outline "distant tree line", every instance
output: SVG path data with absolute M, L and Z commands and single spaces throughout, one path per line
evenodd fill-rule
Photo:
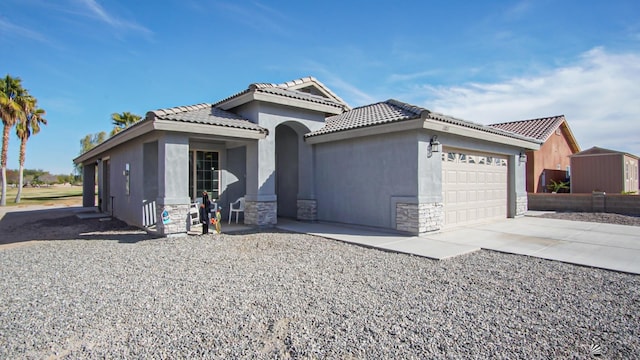
M 36 186 L 43 185 L 66 184 L 79 184 L 81 180 L 79 176 L 72 174 L 67 175 L 61 174 L 51 174 L 47 171 L 39 169 L 23 169 L 23 186 Z M 17 187 L 19 184 L 19 170 L 8 169 L 6 170 L 7 176 L 7 184 L 12 187 Z

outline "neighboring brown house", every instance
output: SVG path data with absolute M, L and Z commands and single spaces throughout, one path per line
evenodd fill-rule
M 571 156 L 571 168 L 572 174 L 571 193 L 590 193 L 593 191 L 603 191 L 609 193 L 634 192 L 637 194 L 639 190 L 639 160 L 638 156 L 623 152 L 596 147 L 588 149 Z
M 490 126 L 536 139 L 544 142 L 538 150 L 525 152 L 527 156 L 526 173 L 526 190 L 530 193 L 551 192 L 547 187 L 552 181 L 566 181 L 570 175 L 570 156 L 581 150 L 569 127 L 564 115 L 550 117 L 494 124 Z

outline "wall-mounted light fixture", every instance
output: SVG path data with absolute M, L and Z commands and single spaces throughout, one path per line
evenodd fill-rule
M 526 163 L 527 161 L 527 155 L 523 152 L 522 151 L 519 155 L 519 159 L 520 163 Z
M 430 142 L 431 152 L 435 153 L 441 151 L 441 145 L 436 134 L 431 138 Z
M 125 177 L 125 191 L 126 195 L 130 195 L 130 164 L 128 163 L 125 164 L 125 170 L 124 168 L 123 174 Z

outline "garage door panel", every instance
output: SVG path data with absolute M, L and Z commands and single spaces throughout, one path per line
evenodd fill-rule
M 481 154 L 463 150 L 449 151 L 445 152 L 443 159 L 443 188 L 443 195 L 445 211 L 445 226 L 463 225 L 495 218 L 505 218 L 507 214 L 507 158 L 494 155 Z

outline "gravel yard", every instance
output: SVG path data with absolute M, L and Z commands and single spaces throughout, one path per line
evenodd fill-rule
M 85 220 L 63 240 L 72 220 L 68 218 L 38 222 L 45 241 L 0 249 L 0 358 L 368 358 L 588 358 L 599 353 L 605 358 L 639 358 L 640 352 L 640 276 L 577 266 L 534 258 L 484 251 L 443 261 L 439 261 L 364 248 L 311 236 L 273 231 L 258 233 L 153 239 L 114 220 L 107 226 L 95 220 Z

